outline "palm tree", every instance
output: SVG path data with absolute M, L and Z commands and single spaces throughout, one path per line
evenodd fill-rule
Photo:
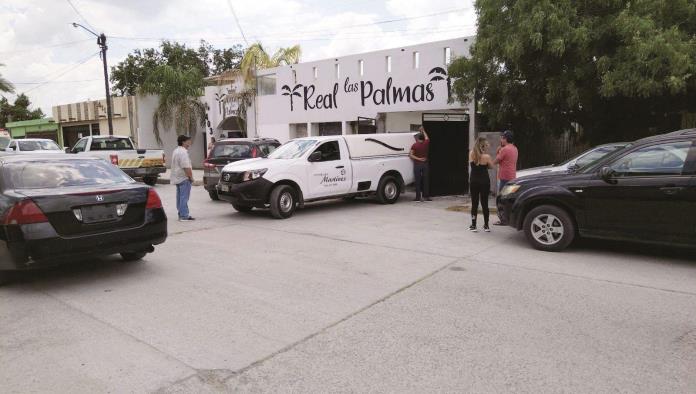
M 13 93 L 14 89 L 13 85 L 7 80 L 2 77 L 2 75 L 0 75 L 0 92 Z M 0 66 L 5 66 L 2 64 L 0 64 Z
M 157 140 L 161 144 L 160 131 L 160 124 L 166 131 L 174 125 L 178 133 L 194 136 L 198 125 L 204 126 L 206 114 L 205 105 L 199 99 L 204 93 L 204 79 L 198 70 L 177 68 L 167 65 L 160 65 L 150 73 L 138 91 L 142 94 L 151 94 L 159 96 L 159 104 L 153 116 L 153 131 Z
M 298 64 L 301 56 L 301 49 L 299 45 L 285 48 L 279 48 L 272 56 L 265 50 L 261 43 L 254 43 L 246 51 L 240 65 L 241 73 L 247 85 L 253 85 L 256 70 L 276 67 L 284 65 Z

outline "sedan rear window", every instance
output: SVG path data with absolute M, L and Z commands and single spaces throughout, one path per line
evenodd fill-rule
M 249 144 L 243 143 L 219 143 L 214 146 L 211 156 L 213 158 L 224 158 L 239 159 L 252 158 L 252 148 Z
M 2 177 L 6 188 L 15 189 L 35 189 L 82 186 L 101 186 L 135 182 L 117 167 L 103 160 L 74 160 L 56 161 L 52 160 L 43 162 L 37 161 L 26 161 L 6 163 L 2 168 Z

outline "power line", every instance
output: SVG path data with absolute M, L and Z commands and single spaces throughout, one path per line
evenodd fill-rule
M 81 66 L 101 52 L 102 51 L 98 51 L 85 58 L 78 63 L 63 71 L 49 79 L 23 92 L 25 94 L 30 92 L 56 80 L 56 79 Z
M 54 81 L 32 82 L 12 82 L 13 85 L 35 85 L 39 84 L 58 83 L 75 83 L 90 82 L 101 81 L 104 79 L 89 79 L 87 80 L 70 80 Z
M 36 51 L 41 50 L 54 48 L 71 46 L 72 45 L 84 43 L 90 41 L 94 41 L 91 39 L 83 39 L 83 40 L 60 43 L 52 45 L 43 46 L 39 47 L 35 47 L 30 49 L 21 50 L 5 51 L 0 52 L 0 54 L 10 54 L 27 53 Z
M 96 30 L 93 25 L 90 24 L 87 20 L 80 12 L 76 7 L 71 0 L 66 0 L 71 7 L 75 12 L 81 19 L 84 23 L 88 25 L 92 30 Z
M 247 47 L 249 47 L 249 43 L 245 35 L 236 13 L 232 4 L 231 0 L 227 0 L 227 2 L 229 6 L 236 23 L 239 29 L 243 39 Z

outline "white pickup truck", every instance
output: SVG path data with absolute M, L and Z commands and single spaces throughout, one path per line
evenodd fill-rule
M 133 178 L 142 178 L 143 182 L 149 185 L 156 185 L 158 176 L 166 171 L 165 162 L 165 155 L 163 150 L 143 149 L 136 149 L 134 144 L 130 137 L 124 136 L 89 136 L 81 139 L 74 145 L 72 149 L 66 149 L 66 153 L 79 154 L 102 158 L 117 166 L 127 174 Z
M 254 208 L 270 207 L 271 214 L 277 218 L 289 218 L 298 206 L 302 207 L 305 203 L 328 199 L 373 195 L 383 204 L 396 203 L 404 187 L 414 181 L 413 164 L 409 156 L 410 148 L 414 142 L 414 133 L 395 133 L 322 137 L 310 137 L 295 139 L 279 147 L 267 157 L 240 161 L 226 165 L 222 170 L 221 178 L 217 188 L 220 199 L 230 202 L 237 211 L 246 212 Z

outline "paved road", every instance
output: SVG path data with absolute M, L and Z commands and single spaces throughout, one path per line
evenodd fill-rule
M 521 235 L 507 228 L 494 228 L 494 233 L 468 233 L 465 214 L 445 210 L 454 200 L 420 204 L 405 199 L 390 207 L 366 201 L 324 203 L 301 211 L 287 221 L 272 220 L 266 213 L 238 214 L 228 204 L 211 202 L 202 188 L 195 188 L 192 203 L 193 223 L 170 222 L 170 239 L 140 263 L 122 264 L 116 257 L 22 276 L 18 283 L 0 289 L 0 379 L 2 392 L 364 392 L 696 392 L 696 265 L 691 252 L 609 243 L 584 243 L 560 255 L 530 250 Z M 175 218 L 173 186 L 159 185 L 170 216 Z

